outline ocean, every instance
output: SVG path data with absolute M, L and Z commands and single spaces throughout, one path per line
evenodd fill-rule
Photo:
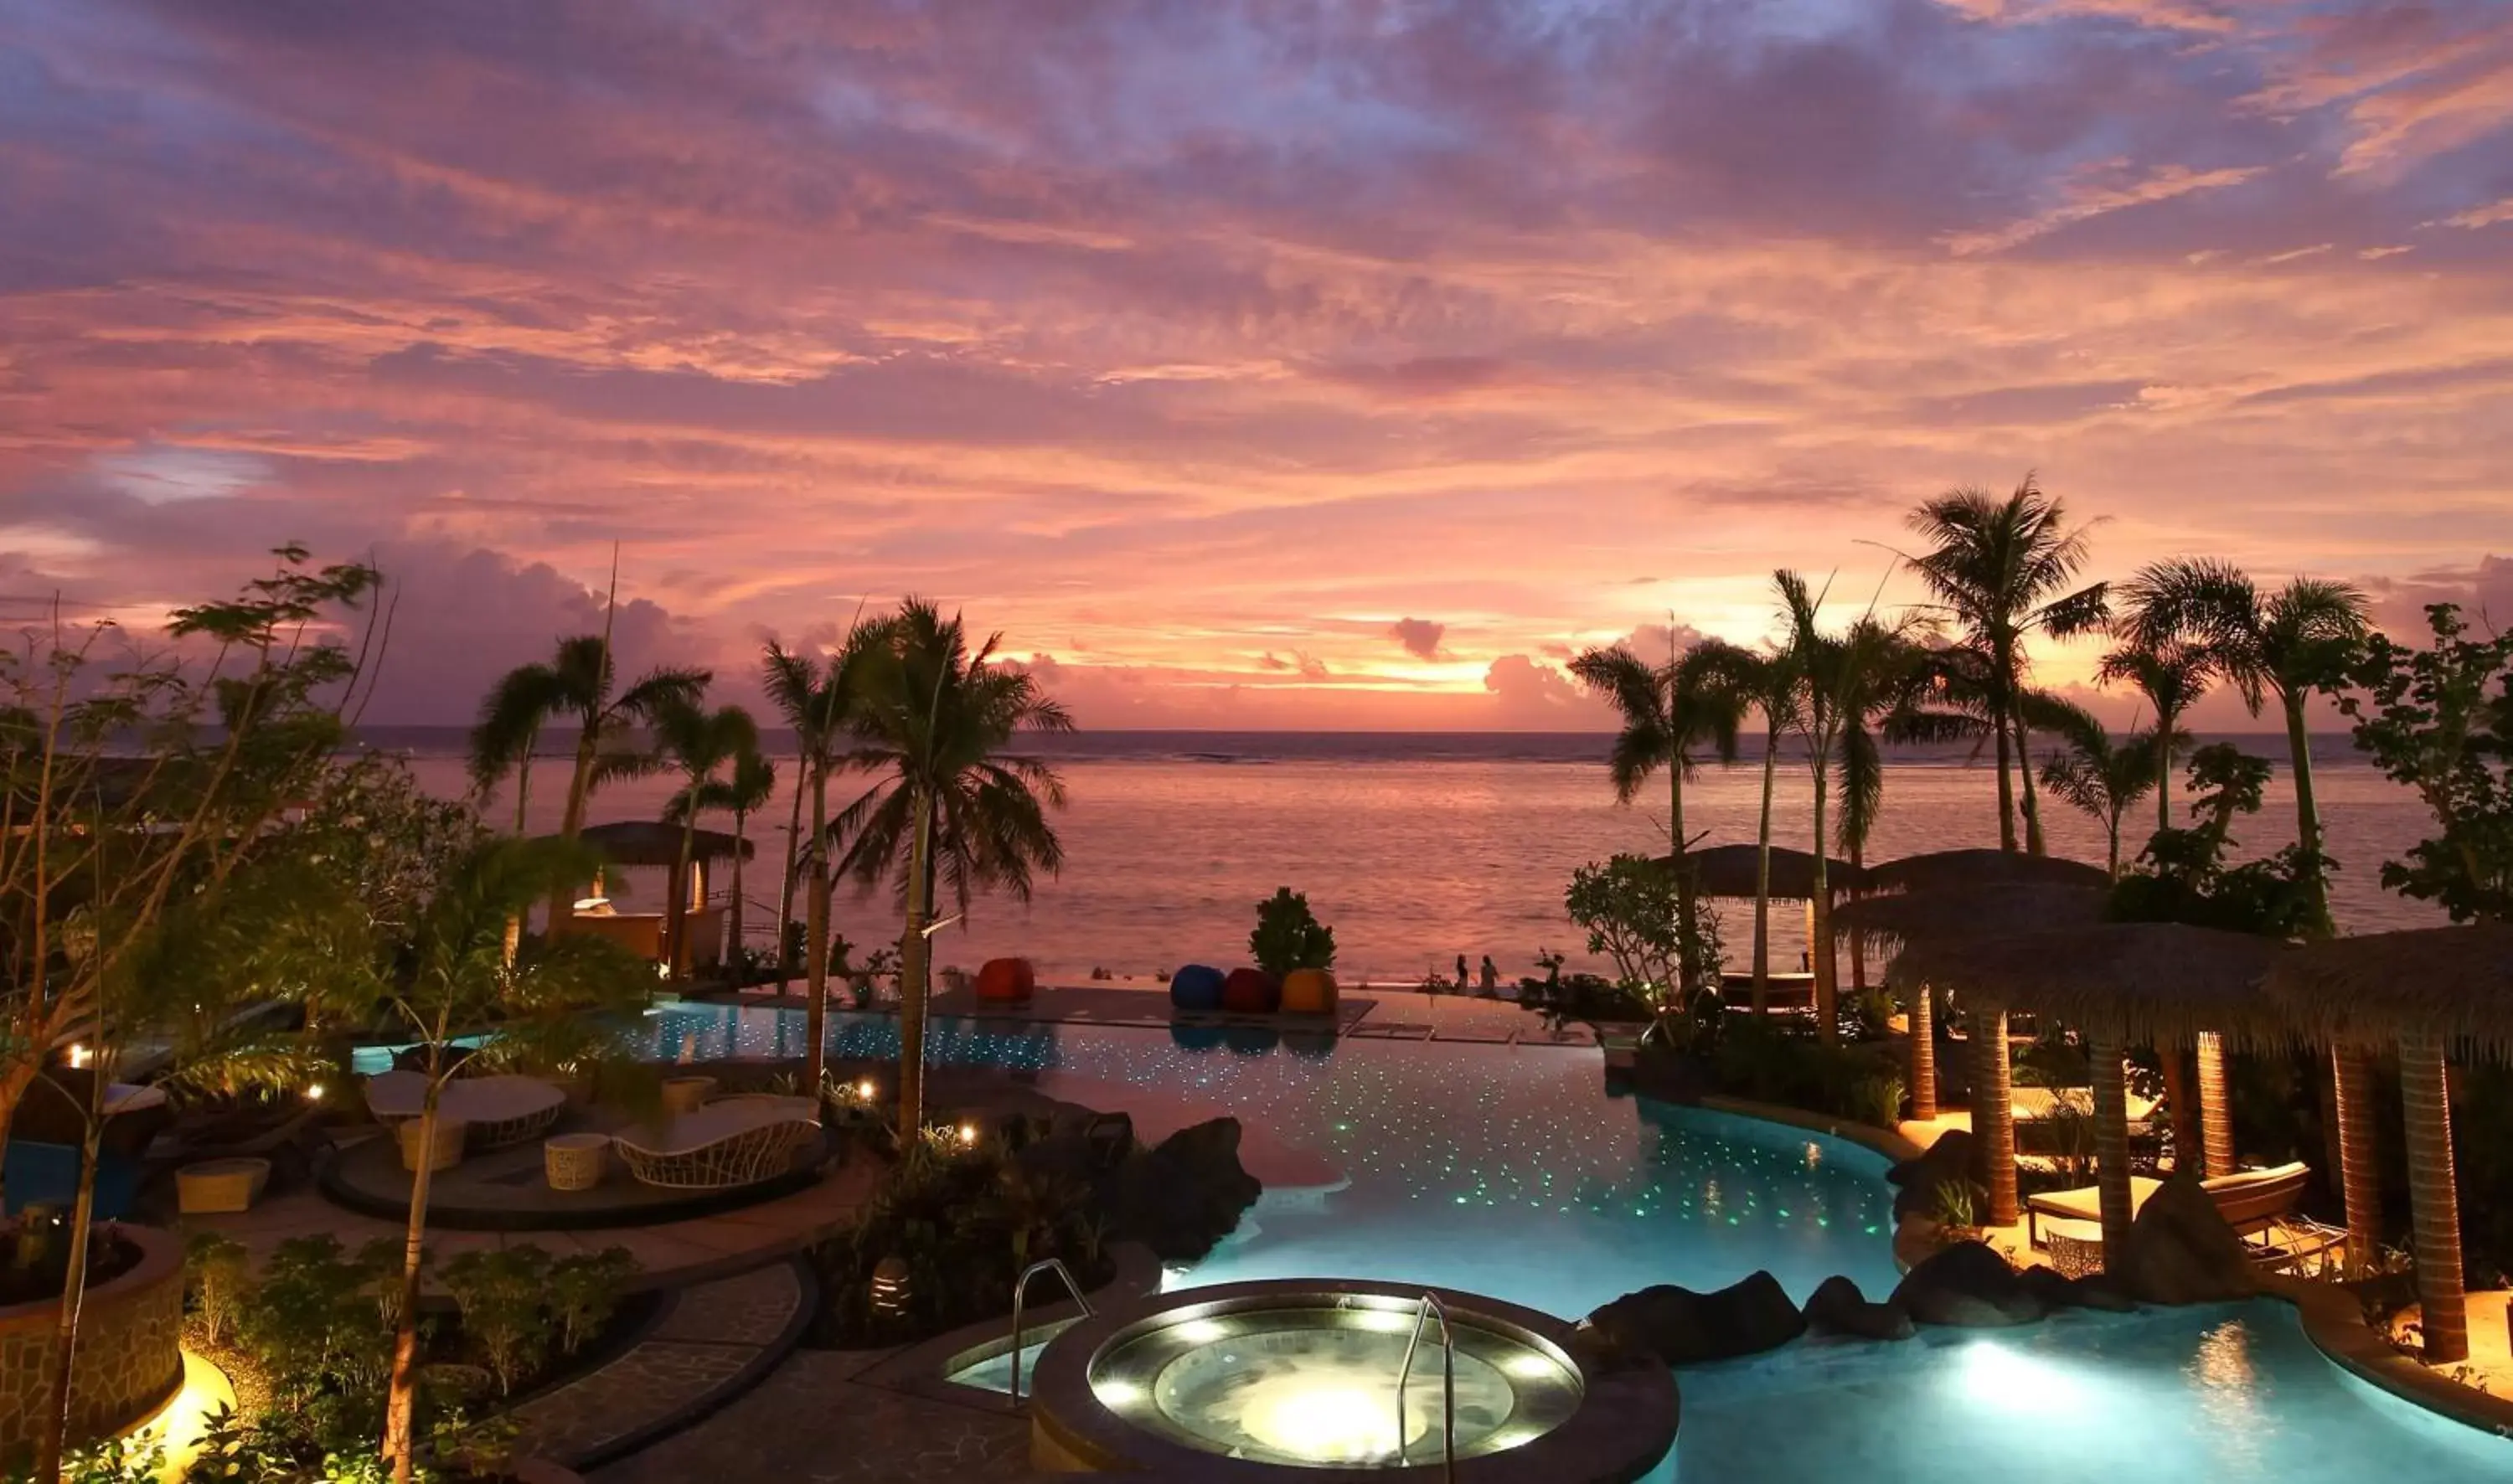
M 1054 977 L 1154 974 L 1190 961 L 1242 962 L 1256 902 L 1283 885 L 1301 892 L 1336 935 L 1338 974 L 1347 980 L 1414 982 L 1490 954 L 1505 979 L 1535 972 L 1539 950 L 1564 951 L 1576 966 L 1593 963 L 1562 911 L 1563 888 L 1576 866 L 1622 851 L 1665 853 L 1665 795 L 1655 784 L 1630 807 L 1616 805 L 1604 764 L 1609 738 L 1592 734 L 1089 732 L 1036 739 L 1025 750 L 1054 761 L 1068 789 L 1068 806 L 1055 818 L 1067 857 L 1061 876 L 1041 881 L 1030 903 L 984 897 L 937 939 L 937 963 L 972 967 L 997 955 L 1025 955 Z M 2315 739 L 2316 776 L 2335 875 L 2333 911 L 2348 932 L 2430 924 L 2439 914 L 2380 890 L 2378 868 L 2429 832 L 2428 815 L 2414 797 L 2368 767 L 2340 735 Z M 1997 841 L 1995 768 L 1961 749 L 1910 749 L 1892 753 L 1868 859 Z M 1710 843 L 1753 840 L 1760 783 L 1758 737 L 1736 766 L 1706 763 L 1687 788 L 1687 828 Z M 791 762 L 780 761 L 778 800 L 750 821 L 756 851 L 742 883 L 755 941 L 768 942 L 782 867 Z M 405 755 L 424 787 L 451 798 L 464 790 L 460 728 L 371 728 L 368 743 Z M 2283 736 L 2223 737 L 2278 764 L 2263 811 L 2237 826 L 2241 854 L 2267 854 L 2294 840 L 2293 802 Z M 899 919 L 889 894 L 866 897 L 846 885 L 836 903 L 837 929 L 861 946 L 896 942 Z M 1811 839 L 1811 786 L 1804 763 L 1783 757 L 1775 808 L 1775 841 L 1804 848 Z M 655 819 L 674 785 L 661 778 L 619 783 L 594 796 L 590 820 Z M 2102 861 L 2100 826 L 2045 795 L 2043 816 L 2053 852 Z M 568 762 L 553 756 L 537 762 L 528 816 L 534 830 L 557 827 Z M 1751 903 L 1718 904 L 1732 964 L 1750 959 Z M 1774 911 L 1775 964 L 1794 966 L 1804 943 L 1802 910 Z M 660 873 L 634 872 L 612 887 L 624 908 L 660 907 Z M 487 814 L 501 829 L 512 821 L 512 794 L 501 792 Z M 863 789 L 864 778 L 832 785 L 832 812 Z M 2124 832 L 2141 842 L 2154 815 L 2150 801 Z

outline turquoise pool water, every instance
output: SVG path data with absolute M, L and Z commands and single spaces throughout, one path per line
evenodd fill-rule
M 1879 1294 L 1894 1283 L 1883 1159 L 1856 1146 L 1750 1120 L 1608 1095 L 1593 1052 L 1366 1039 L 1286 1041 L 1264 1035 L 938 1022 L 929 1049 L 934 1060 L 1074 1075 L 1210 1105 L 1326 1155 L 1349 1177 L 1342 1189 L 1267 1196 L 1229 1242 L 1169 1285 L 1314 1274 L 1455 1285 L 1575 1318 L 1616 1295 L 1655 1281 L 1716 1287 L 1766 1267 L 1797 1297 L 1835 1271 Z M 2513 1479 L 2513 1442 L 2485 1437 L 2364 1386 L 2319 1357 L 2285 1306 L 2269 1304 L 2062 1319 L 1989 1337 L 1935 1331 L 1902 1347 L 1802 1344 L 1752 1360 L 1686 1372 L 1681 1440 L 1660 1480 L 1882 1478 L 1944 1484 L 2129 1480 L 2138 1484 L 2344 1484 L 2395 1471 L 2437 1484 Z M 669 1005 L 650 1016 L 658 1060 L 800 1053 L 801 1012 Z M 832 1014 L 829 1040 L 836 1055 L 894 1056 L 897 1026 L 886 1017 Z

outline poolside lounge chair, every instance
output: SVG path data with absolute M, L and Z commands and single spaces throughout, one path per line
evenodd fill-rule
M 2299 1197 L 2310 1168 L 2299 1161 L 2268 1169 L 2242 1171 L 2201 1182 L 2236 1234 L 2246 1237 L 2268 1231 L 2290 1216 Z M 2100 1217 L 2098 1187 L 2086 1187 L 2067 1191 L 2035 1194 L 2027 1198 L 2028 1238 L 2036 1247 L 2042 1245 L 2037 1219 L 2047 1217 L 2099 1223 Z M 2132 1213 L 2141 1208 L 2162 1182 L 2142 1177 L 2132 1177 Z
M 721 1100 L 654 1128 L 632 1129 L 615 1136 L 614 1145 L 634 1179 L 660 1189 L 722 1190 L 760 1183 L 790 1172 L 799 1153 L 818 1147 L 822 1137 L 816 1099 L 745 1094 Z
M 543 1079 L 518 1074 L 499 1074 L 454 1079 L 439 1095 L 439 1117 L 466 1124 L 468 1147 L 478 1150 L 499 1149 L 539 1137 L 555 1123 L 566 1104 L 565 1090 Z M 426 1086 L 424 1074 L 396 1070 L 372 1075 L 364 1081 L 368 1108 L 379 1121 L 393 1125 L 420 1116 Z

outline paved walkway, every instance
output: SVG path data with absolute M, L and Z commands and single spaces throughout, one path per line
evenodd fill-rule
M 593 1484 L 678 1484 L 691 1479 L 732 1484 L 773 1480 L 782 1484 L 884 1484 L 888 1481 L 965 1481 L 970 1484 L 1030 1479 L 1027 1422 L 990 1394 L 965 1405 L 890 1390 L 858 1380 L 889 1352 L 795 1351 L 766 1381 L 700 1424 L 592 1473 Z
M 639 1264 L 636 1288 L 673 1287 L 750 1268 L 796 1252 L 850 1226 L 875 1181 L 878 1162 L 859 1158 L 832 1171 L 816 1185 L 778 1199 L 710 1216 L 650 1226 L 515 1232 L 430 1230 L 426 1241 L 437 1266 L 464 1252 L 532 1245 L 559 1257 L 624 1247 Z M 351 1250 L 378 1236 L 400 1242 L 403 1225 L 346 1211 L 308 1188 L 262 1200 L 245 1213 L 184 1217 L 183 1229 L 216 1230 L 244 1244 L 258 1267 L 281 1241 L 298 1236 L 332 1234 Z
M 676 1432 L 753 1386 L 793 1348 L 808 1321 L 816 1287 L 794 1260 L 680 1289 L 662 1301 L 671 1307 L 645 1336 L 607 1365 L 522 1404 L 511 1415 L 522 1427 L 521 1446 L 529 1453 L 577 1468 L 628 1453 L 650 1440 Z

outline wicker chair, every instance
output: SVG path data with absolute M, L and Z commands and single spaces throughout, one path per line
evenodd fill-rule
M 615 1136 L 614 1145 L 633 1178 L 650 1187 L 684 1190 L 726 1190 L 772 1180 L 792 1170 L 799 1154 L 819 1147 L 822 1136 L 816 1100 L 746 1095 L 722 1101 L 672 1119 L 659 1129 L 636 1129 Z

